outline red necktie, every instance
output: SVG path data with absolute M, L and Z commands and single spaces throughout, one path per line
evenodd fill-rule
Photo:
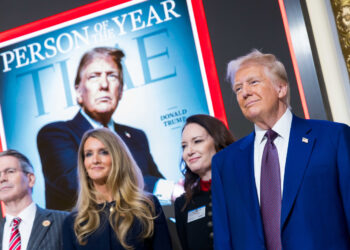
M 267 141 L 263 153 L 261 167 L 261 181 L 260 185 L 261 199 L 261 211 L 263 223 L 265 238 L 266 246 L 268 250 L 278 250 L 282 249 L 281 238 L 280 219 L 281 221 L 281 191 L 280 170 L 278 154 L 276 146 L 273 142 L 278 135 L 277 133 L 270 129 L 266 133 Z
M 12 226 L 10 239 L 9 246 L 9 250 L 20 250 L 21 248 L 21 238 L 19 230 L 19 228 L 18 228 L 21 221 L 21 219 L 19 218 L 14 218 L 12 222 Z

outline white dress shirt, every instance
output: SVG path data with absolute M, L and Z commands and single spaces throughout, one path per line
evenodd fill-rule
M 283 115 L 276 123 L 273 127 L 272 130 L 276 132 L 278 135 L 274 142 L 278 152 L 280 168 L 281 184 L 281 193 L 283 196 L 283 185 L 287 153 L 292 119 L 293 115 L 288 108 Z M 267 130 L 262 129 L 255 124 L 255 130 L 254 153 L 254 173 L 256 186 L 259 202 L 260 204 L 260 187 L 261 169 L 261 165 L 263 152 L 267 139 L 265 136 Z
M 82 108 L 80 111 L 80 112 L 82 115 L 90 124 L 94 129 L 101 128 L 105 127 L 99 122 L 93 119 L 87 114 L 86 113 Z M 114 124 L 112 119 L 108 122 L 107 126 L 111 131 L 115 131 L 114 128 Z
M 6 221 L 4 227 L 3 235 L 2 248 L 4 250 L 8 250 L 9 248 L 9 242 L 11 235 L 12 223 L 13 219 L 18 217 L 21 219 L 21 223 L 19 225 L 19 229 L 21 240 L 21 250 L 26 250 L 29 240 L 33 225 L 36 212 L 37 208 L 35 203 L 33 202 L 23 210 L 16 216 L 10 215 L 11 214 L 6 214 Z

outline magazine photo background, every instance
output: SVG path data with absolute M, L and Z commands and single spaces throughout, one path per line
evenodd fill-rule
M 152 155 L 160 171 L 167 179 L 177 181 L 182 177 L 180 170 L 181 148 L 181 130 L 185 120 L 190 115 L 199 113 L 212 114 L 211 102 L 199 52 L 198 43 L 191 18 L 191 13 L 185 0 L 152 1 L 134 1 L 123 4 L 33 33 L 0 44 L 0 101 L 4 132 L 1 138 L 6 140 L 6 148 L 16 149 L 28 156 L 34 166 L 37 179 L 33 194 L 34 201 L 41 206 L 45 207 L 44 182 L 39 155 L 37 150 L 36 137 L 39 129 L 50 122 L 72 119 L 79 109 L 74 92 L 74 81 L 78 63 L 83 53 L 95 47 L 106 46 L 120 48 L 126 55 L 123 61 L 124 71 L 124 90 L 123 97 L 113 117 L 115 122 L 141 129 L 145 132 L 148 138 Z

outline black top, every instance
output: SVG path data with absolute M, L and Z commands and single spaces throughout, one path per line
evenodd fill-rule
M 108 220 L 111 206 L 112 203 L 107 203 L 104 209 L 100 214 L 100 226 L 97 230 L 87 237 L 87 243 L 84 245 L 79 245 L 73 229 L 74 225 L 74 220 L 76 216 L 76 212 L 72 212 L 65 220 L 63 226 L 63 250 L 69 250 L 73 249 L 92 250 L 100 249 L 107 250 L 120 250 L 124 249 L 118 240 L 113 229 Z M 142 229 L 140 222 L 135 220 L 127 236 L 127 243 L 133 246 L 135 250 L 171 250 L 172 248 L 171 242 L 164 214 L 157 198 L 153 197 L 155 204 L 156 213 L 159 215 L 154 221 L 154 233 L 152 237 L 142 240 L 138 238 L 138 236 Z
M 193 196 L 192 200 L 182 212 L 182 209 L 186 200 L 184 195 L 176 199 L 175 204 L 175 209 L 176 225 L 178 234 L 183 250 L 213 250 L 213 234 L 212 213 L 211 192 L 199 191 L 201 192 Z

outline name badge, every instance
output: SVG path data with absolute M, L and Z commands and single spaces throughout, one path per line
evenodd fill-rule
M 206 207 L 204 206 L 197 208 L 188 212 L 188 216 L 187 223 L 190 223 L 191 222 L 199 219 L 205 217 L 205 211 Z

